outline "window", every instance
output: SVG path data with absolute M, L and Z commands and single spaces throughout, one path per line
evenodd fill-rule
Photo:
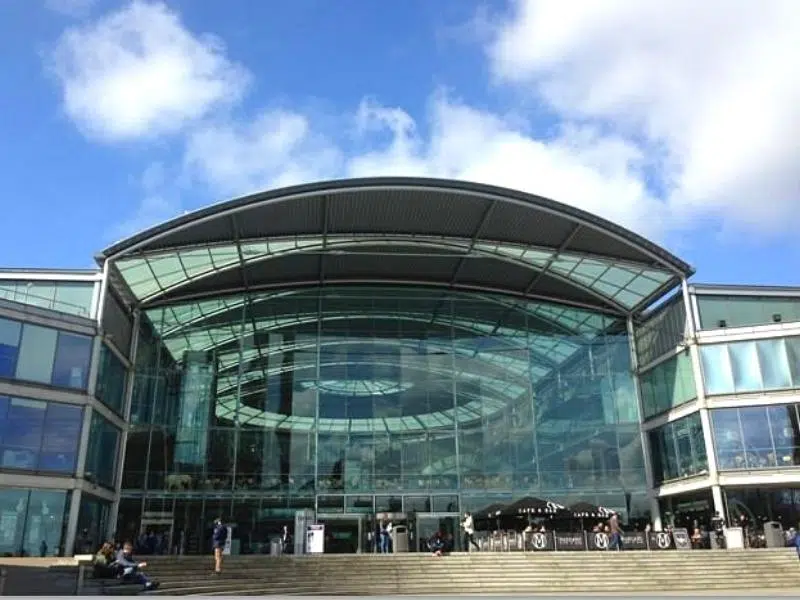
M 92 341 L 89 337 L 70 334 L 59 332 L 51 383 L 54 385 L 84 390 L 87 386 L 88 368 L 91 360 Z
M 698 475 L 707 473 L 708 466 L 707 455 L 701 419 L 699 412 L 658 428 L 650 432 L 649 437 L 653 463 L 654 483 L 659 484 L 666 481 Z
M 103 345 L 101 349 L 97 388 L 97 397 L 107 406 L 118 413 L 122 413 L 124 403 L 126 376 L 127 372 L 125 366 L 107 346 Z
M 793 337 L 700 346 L 700 353 L 706 394 L 711 395 L 750 393 L 800 387 L 800 338 Z
M 718 465 L 720 470 L 753 470 L 795 466 L 800 465 L 800 425 L 796 405 L 785 405 L 781 406 L 762 406 L 725 409 L 716 409 L 711 412 Z
M 690 358 L 688 353 L 683 352 L 641 375 L 641 389 L 644 412 L 644 418 L 648 418 L 664 412 L 693 400 L 696 396 L 695 382 Z
M 12 378 L 15 374 L 21 334 L 21 324 L 17 322 L 0 318 L 0 377 Z
M 21 323 L 6 319 L 0 319 L 0 377 L 10 378 L 31 382 L 82 390 L 87 389 L 92 347 L 92 337 L 70 333 L 28 323 Z
M 85 317 L 92 317 L 91 312 L 95 283 L 90 281 L 78 282 L 46 281 L 2 280 L 0 284 L 0 298 L 16 302 Z
M 85 469 L 85 477 L 101 485 L 108 487 L 114 487 L 115 483 L 116 469 L 120 432 L 116 427 L 98 413 L 94 413 L 91 420 L 91 424 Z
M 7 489 L 0 489 L 0 555 L 23 556 L 55 556 L 64 554 L 63 545 L 69 511 L 68 492 L 31 489 Z
M 0 397 L 0 467 L 6 469 L 71 474 L 75 472 L 83 415 L 82 407 L 20 398 Z
M 750 327 L 775 323 L 774 315 L 780 315 L 782 322 L 800 321 L 800 298 L 794 297 L 776 297 L 697 295 L 698 306 L 701 328 L 706 329 L 718 329 L 720 321 L 725 321 L 726 327 Z

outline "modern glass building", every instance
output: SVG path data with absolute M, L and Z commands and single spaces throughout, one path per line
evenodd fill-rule
M 675 523 L 720 512 L 797 521 L 800 516 L 800 290 L 690 286 L 691 267 L 653 243 L 602 219 L 556 202 L 505 189 L 445 180 L 381 178 L 330 182 L 269 191 L 185 215 L 112 246 L 99 254 L 97 271 L 0 271 L 0 554 L 71 553 L 113 534 L 129 539 L 147 531 L 163 532 L 166 550 L 205 552 L 210 523 L 219 515 L 234 524 L 234 552 L 260 552 L 298 510 L 313 511 L 343 551 L 364 551 L 376 517 L 387 512 L 422 537 L 439 527 L 455 531 L 459 513 L 532 495 L 567 505 L 585 501 L 616 509 L 630 522 Z

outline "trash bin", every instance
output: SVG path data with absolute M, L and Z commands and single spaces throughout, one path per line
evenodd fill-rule
M 764 523 L 764 528 L 765 544 L 767 548 L 781 548 L 786 546 L 786 539 L 783 530 L 782 524 L 780 522 L 770 521 Z
M 280 556 L 283 551 L 283 544 L 281 538 L 273 538 L 270 543 L 270 556 Z
M 409 552 L 409 533 L 407 527 L 404 525 L 394 525 L 392 532 L 392 544 L 394 553 L 405 553 Z

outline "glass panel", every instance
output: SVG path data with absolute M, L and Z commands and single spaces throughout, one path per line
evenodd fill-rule
M 787 357 L 789 361 L 790 370 L 792 374 L 792 385 L 796 387 L 800 387 L 800 337 L 792 337 L 785 340 L 787 351 Z
M 8 399 L 7 420 L 3 427 L 2 450 L 2 468 L 36 471 L 39 459 L 47 405 L 45 402 L 16 398 Z
M 770 424 L 768 420 L 766 408 L 762 407 L 751 407 L 739 409 L 739 417 L 742 426 L 745 456 L 745 466 L 749 469 L 757 469 L 773 467 L 777 464 L 772 442 Z
M 729 358 L 727 345 L 715 345 L 713 346 L 700 346 L 700 355 L 703 372 L 706 394 L 711 395 L 732 393 L 735 389 L 734 378 Z
M 59 332 L 54 364 L 52 374 L 52 385 L 80 389 L 86 389 L 88 381 L 88 375 L 91 359 L 92 341 L 90 337 Z
M 756 342 L 761 376 L 762 376 L 764 389 L 784 389 L 792 387 L 792 379 L 785 339 L 773 339 L 771 340 L 763 340 Z
M 101 345 L 101 352 L 96 393 L 98 398 L 107 406 L 118 413 L 122 413 L 125 393 L 125 385 L 127 372 L 125 366 L 107 346 Z
M 783 406 L 772 406 L 767 408 L 770 425 L 770 430 L 775 450 L 777 466 L 781 467 L 800 466 L 800 424 L 795 404 Z
M 110 508 L 110 503 L 84 493 L 81 498 L 78 521 L 75 553 L 94 554 L 106 538 Z
M 702 295 L 697 295 L 698 307 L 701 325 L 702 329 L 715 329 L 720 327 L 720 322 L 724 321 L 727 327 L 749 327 L 773 324 L 776 320 L 774 315 L 779 315 L 781 322 L 791 322 L 800 321 L 800 298 L 794 297 L 781 298 L 777 297 Z
M 650 432 L 649 437 L 653 459 L 653 469 L 655 482 L 659 484 L 666 481 L 699 475 L 707 473 L 708 466 L 706 450 L 701 421 L 699 413 L 694 413 L 686 417 L 658 428 Z
M 727 345 L 733 377 L 734 389 L 737 392 L 753 392 L 762 390 L 761 377 L 759 367 L 758 354 L 755 342 L 740 342 Z
M 718 466 L 720 470 L 746 469 L 745 451 L 738 411 L 737 409 L 717 409 L 711 411 L 712 421 Z
M 18 488 L 0 489 L 0 556 L 63 556 L 63 545 L 68 515 L 68 492 Z
M 87 317 L 92 317 L 91 312 L 95 283 L 93 282 L 58 282 L 56 287 L 54 308 L 60 311 Z
M 125 496 L 144 494 L 155 501 L 164 493 L 190 492 L 213 499 L 214 507 L 184 503 L 192 521 L 221 510 L 240 511 L 237 536 L 269 541 L 269 526 L 292 522 L 291 506 L 299 503 L 327 511 L 361 511 L 374 498 L 376 511 L 459 512 L 460 494 L 490 499 L 534 496 L 557 500 L 565 495 L 613 496 L 616 509 L 625 510 L 625 493 L 646 495 L 638 407 L 624 322 L 581 310 L 535 302 L 518 303 L 506 297 L 426 289 L 334 286 L 323 289 L 285 290 L 207 300 L 147 312 L 149 332 L 140 337 L 134 377 L 132 420 L 122 484 Z M 695 394 L 690 372 L 687 386 L 678 361 L 669 373 L 677 398 Z M 685 454 L 693 470 L 701 453 L 689 427 Z M 239 500 L 252 491 L 258 500 Z M 678 452 L 671 452 L 676 474 Z
M 63 404 L 49 403 L 44 423 L 43 436 L 39 465 L 39 470 L 67 473 L 74 473 L 76 465 L 83 418 L 83 411 L 82 407 Z
M 85 477 L 89 480 L 110 488 L 114 486 L 120 433 L 118 429 L 98 413 L 94 413 L 91 420 L 91 424 L 85 469 Z
M 0 554 L 7 556 L 22 556 L 25 552 L 25 529 L 30 489 L 0 489 L 0 529 Z
M 53 373 L 53 365 L 58 338 L 58 334 L 56 330 L 29 324 L 24 324 L 22 338 L 15 376 L 19 379 L 34 382 L 49 384 Z
M 16 366 L 19 349 L 22 328 L 20 323 L 5 319 L 0 318 L 0 377 L 9 378 L 13 377 L 16 371 Z
M 645 418 L 649 418 L 684 404 L 696 398 L 696 389 L 694 375 L 690 358 L 687 352 L 683 352 L 660 364 L 641 375 L 641 392 Z
M 63 555 L 63 545 L 68 515 L 67 491 L 31 490 L 28 503 L 25 527 L 25 552 L 30 555 L 43 556 Z

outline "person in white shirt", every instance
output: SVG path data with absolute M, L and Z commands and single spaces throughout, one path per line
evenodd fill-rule
M 470 512 L 465 512 L 464 519 L 461 524 L 464 531 L 463 546 L 464 551 L 468 553 L 470 544 L 478 551 L 479 547 L 474 537 L 475 532 L 473 518 Z

